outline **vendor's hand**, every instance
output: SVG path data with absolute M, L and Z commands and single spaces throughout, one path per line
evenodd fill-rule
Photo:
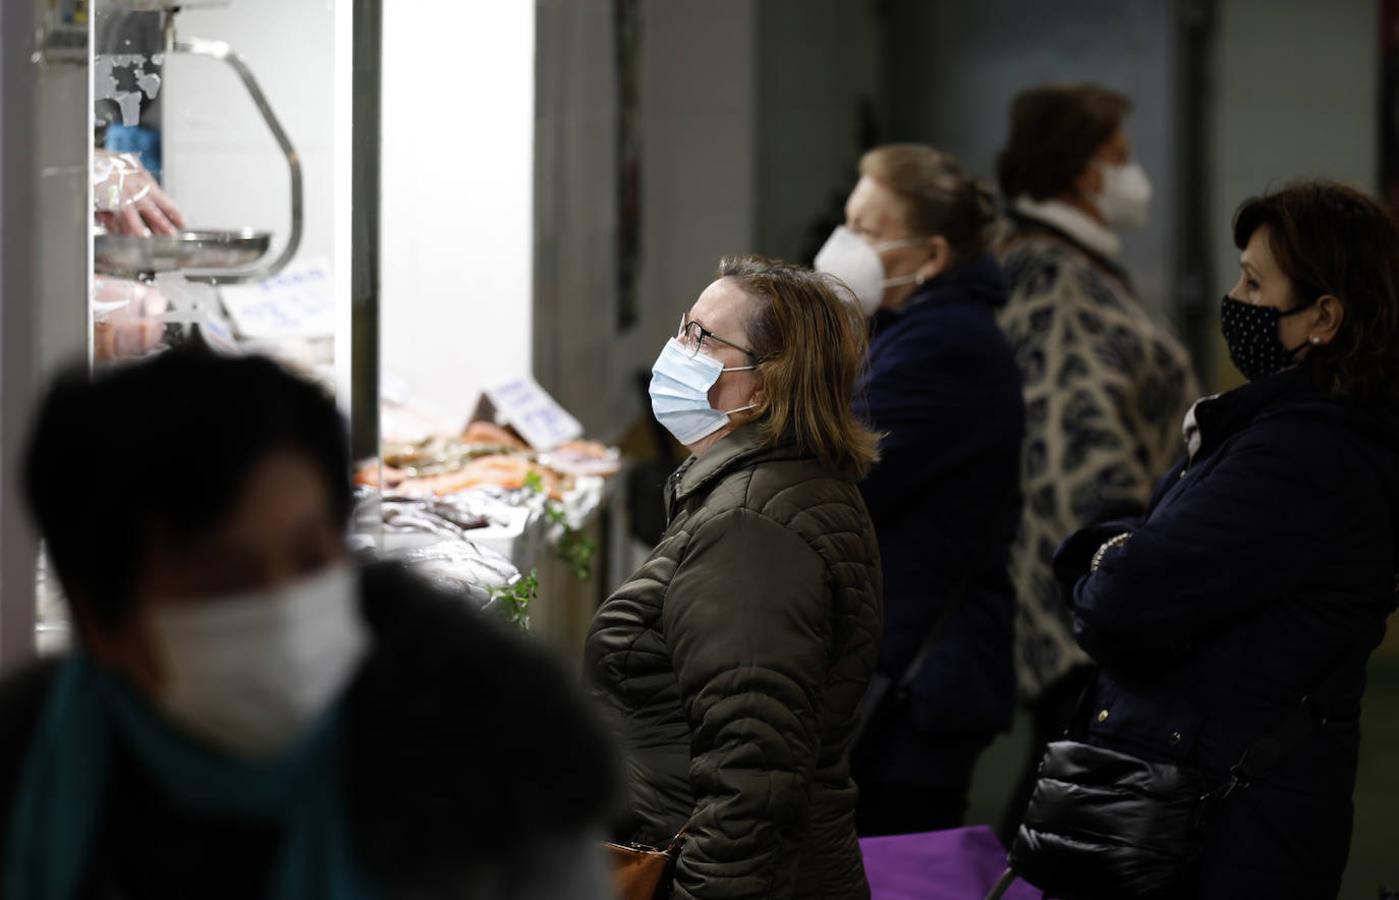
M 112 233 L 143 236 L 175 234 L 186 225 L 185 219 L 175 203 L 134 156 L 100 149 L 94 151 L 94 191 L 98 221 Z
M 98 275 L 95 279 L 93 336 L 93 357 L 98 362 L 142 356 L 162 345 L 166 325 L 159 317 L 170 308 L 168 301 L 154 286 L 135 281 Z

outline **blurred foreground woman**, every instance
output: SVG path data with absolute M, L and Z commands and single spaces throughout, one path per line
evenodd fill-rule
M 0 840 L 6 900 L 62 900 L 74 897 L 368 898 L 373 897 L 564 898 L 610 896 L 609 878 L 595 844 L 616 780 L 607 744 L 555 661 L 465 604 L 391 566 L 356 567 L 346 558 L 344 531 L 351 502 L 347 434 L 330 398 L 266 360 L 175 349 L 150 361 L 62 379 L 43 401 L 28 454 L 25 489 L 72 613 L 77 645 L 68 656 L 21 671 L 0 685 Z
M 665 485 L 669 525 L 650 559 L 598 611 L 587 643 L 587 669 L 601 703 L 615 714 L 627 756 L 631 804 L 619 833 L 623 839 L 662 845 L 685 829 L 674 874 L 673 896 L 687 898 L 863 898 L 869 895 L 854 823 L 856 793 L 847 761 L 859 703 L 877 658 L 881 619 L 881 582 L 875 534 L 856 485 L 875 459 L 875 437 L 852 416 L 851 397 L 866 350 L 860 312 L 837 295 L 825 278 L 807 270 L 754 257 L 723 260 L 718 277 L 688 310 L 654 366 L 651 393 L 654 414 L 693 453 Z
M 1335 898 L 1348 857 L 1365 666 L 1395 606 L 1396 517 L 1399 513 L 1399 226 L 1389 212 L 1358 191 L 1328 183 L 1302 183 L 1245 203 L 1234 221 L 1234 241 L 1242 252 L 1240 281 L 1222 302 L 1223 332 L 1231 357 L 1249 384 L 1195 405 L 1184 424 L 1189 456 L 1160 483 L 1144 520 L 1096 526 L 1073 537 L 1056 558 L 1059 575 L 1071 586 L 1077 639 L 1101 666 L 1086 712 L 1087 742 L 1141 758 L 1198 768 L 1213 785 L 1229 786 L 1232 769 L 1250 752 L 1239 784 L 1204 809 L 1207 839 L 1199 868 L 1181 895 L 1208 898 Z

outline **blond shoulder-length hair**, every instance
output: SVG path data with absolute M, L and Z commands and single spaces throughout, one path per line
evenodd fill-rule
M 852 400 L 867 357 L 867 326 L 857 306 L 841 298 L 826 277 L 805 268 L 756 256 L 722 258 L 717 276 L 731 280 L 757 302 L 745 329 L 763 387 L 763 399 L 752 414 L 769 445 L 794 438 L 799 448 L 816 456 L 826 467 L 858 480 L 864 476 L 878 459 L 878 436 L 855 418 Z

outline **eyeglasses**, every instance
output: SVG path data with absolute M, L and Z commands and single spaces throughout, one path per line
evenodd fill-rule
M 707 340 L 719 343 L 738 350 L 748 356 L 752 361 L 757 362 L 757 357 L 752 351 L 742 346 L 722 338 L 707 330 L 697 321 L 689 320 L 687 315 L 682 315 L 676 338 L 690 358 L 694 358 L 699 352 L 703 344 Z

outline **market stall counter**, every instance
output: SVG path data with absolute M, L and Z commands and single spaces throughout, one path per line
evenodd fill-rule
M 588 625 L 608 582 L 608 549 L 622 504 L 620 494 L 621 453 L 598 442 L 572 439 L 542 451 L 530 445 L 515 428 L 477 419 L 457 434 L 436 433 L 384 440 L 381 458 L 362 462 L 355 474 L 358 508 L 362 547 L 407 564 L 499 614 L 564 652 L 580 656 Z M 401 410 L 386 411 L 385 422 L 402 421 Z

